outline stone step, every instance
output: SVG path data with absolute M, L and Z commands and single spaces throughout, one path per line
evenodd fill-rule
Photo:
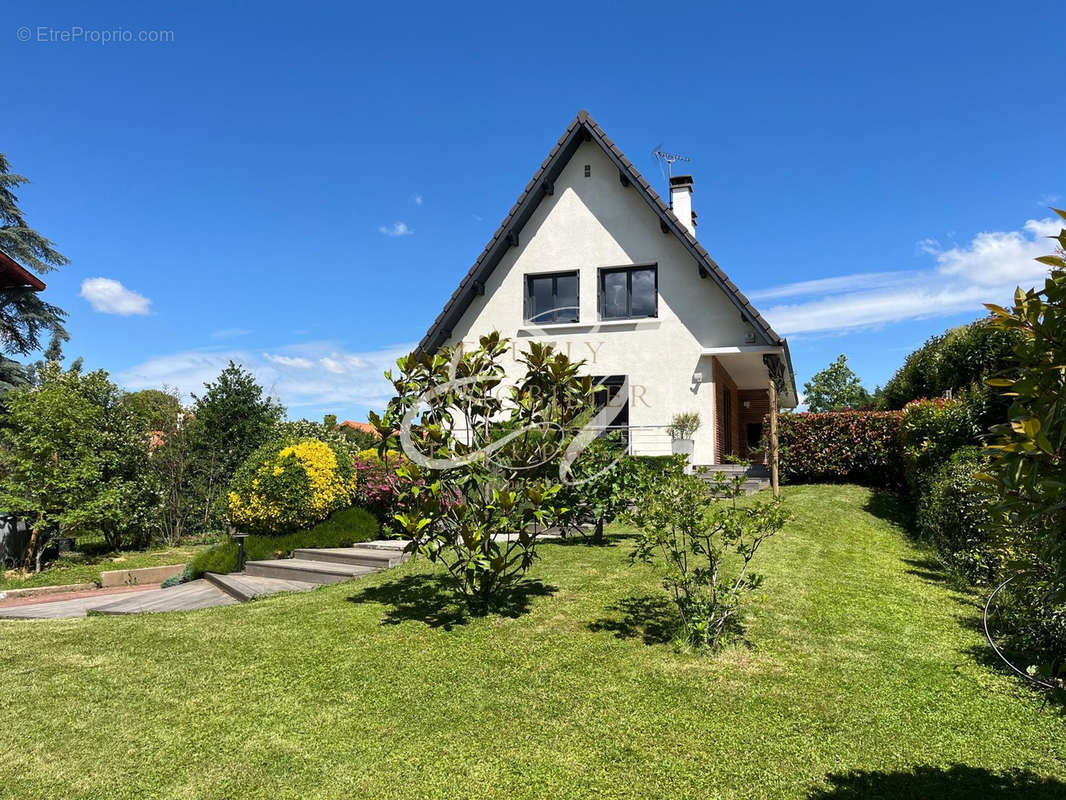
M 360 543 L 355 547 L 379 550 L 396 551 L 402 552 L 410 541 L 405 539 L 385 539 L 383 540 L 374 540 Z
M 394 566 L 405 560 L 406 554 L 394 549 L 370 548 L 359 546 L 343 548 L 330 548 L 298 549 L 294 551 L 293 558 L 309 561 L 317 561 L 330 563 L 351 564 L 382 568 L 383 569 Z
M 100 604 L 89 609 L 92 613 L 107 614 L 128 614 L 196 610 L 219 606 L 239 604 L 238 601 L 205 579 L 200 579 L 166 588 L 137 593 L 116 601 Z
M 241 573 L 218 574 L 214 573 L 206 573 L 203 578 L 239 602 L 248 602 L 254 599 L 264 597 L 281 592 L 299 592 L 317 588 L 320 584 L 303 581 L 263 577 Z
M 289 580 L 320 584 L 332 584 L 380 571 L 380 568 L 358 564 L 335 563 L 292 558 L 246 562 L 245 573 L 251 576 Z

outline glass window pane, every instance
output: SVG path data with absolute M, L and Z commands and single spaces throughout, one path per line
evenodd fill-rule
M 632 294 L 631 305 L 631 315 L 635 317 L 642 316 L 653 316 L 656 312 L 656 298 L 655 271 L 651 269 L 640 269 L 631 271 Z
M 556 278 L 556 296 L 555 301 L 556 309 L 555 322 L 578 322 L 578 278 L 576 274 L 569 275 L 561 275 Z
M 532 287 L 531 296 L 530 321 L 541 323 L 552 322 L 553 301 L 552 292 L 552 277 L 542 277 L 529 279 Z
M 627 317 L 627 276 L 625 272 L 612 272 L 603 275 L 604 304 L 603 309 L 603 318 L 620 317 Z

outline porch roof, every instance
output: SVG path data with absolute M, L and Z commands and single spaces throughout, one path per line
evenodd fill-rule
M 702 348 L 701 355 L 714 357 L 740 390 L 767 388 L 770 378 L 769 372 L 763 356 L 775 355 L 784 362 L 786 375 L 786 384 L 779 392 L 779 402 L 782 407 L 794 408 L 798 402 L 794 376 L 790 368 L 791 363 L 786 347 L 758 345 L 731 346 Z

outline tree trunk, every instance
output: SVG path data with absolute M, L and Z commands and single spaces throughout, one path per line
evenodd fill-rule
M 41 517 L 39 513 L 34 523 L 25 554 L 22 570 L 24 574 L 29 572 L 32 564 L 37 563 L 35 557 L 38 544 L 41 525 Z

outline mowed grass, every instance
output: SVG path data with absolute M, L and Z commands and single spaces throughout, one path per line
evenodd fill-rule
M 989 798 L 1066 796 L 1066 721 L 1013 679 L 992 666 L 976 627 L 976 598 L 953 591 L 892 519 L 900 509 L 894 500 L 851 485 L 786 488 L 785 498 L 797 519 L 767 545 L 761 565 L 766 587 L 750 605 L 744 638 L 714 658 L 677 653 L 665 642 L 670 614 L 653 570 L 627 566 L 631 545 L 619 528 L 611 547 L 546 543 L 530 576 L 536 581 L 505 615 L 470 618 L 451 599 L 428 564 L 411 563 L 363 581 L 201 613 L 0 624 L 0 676 L 5 687 L 4 736 L 0 738 L 0 796 L 62 798 L 702 798 Z
M 75 553 L 63 554 L 40 572 L 23 575 L 20 570 L 0 571 L 0 591 L 22 588 L 67 585 L 81 583 L 99 583 L 99 576 L 103 571 L 161 566 L 186 563 L 197 553 L 211 546 L 210 543 L 172 547 L 161 547 L 148 550 L 92 553 Z

